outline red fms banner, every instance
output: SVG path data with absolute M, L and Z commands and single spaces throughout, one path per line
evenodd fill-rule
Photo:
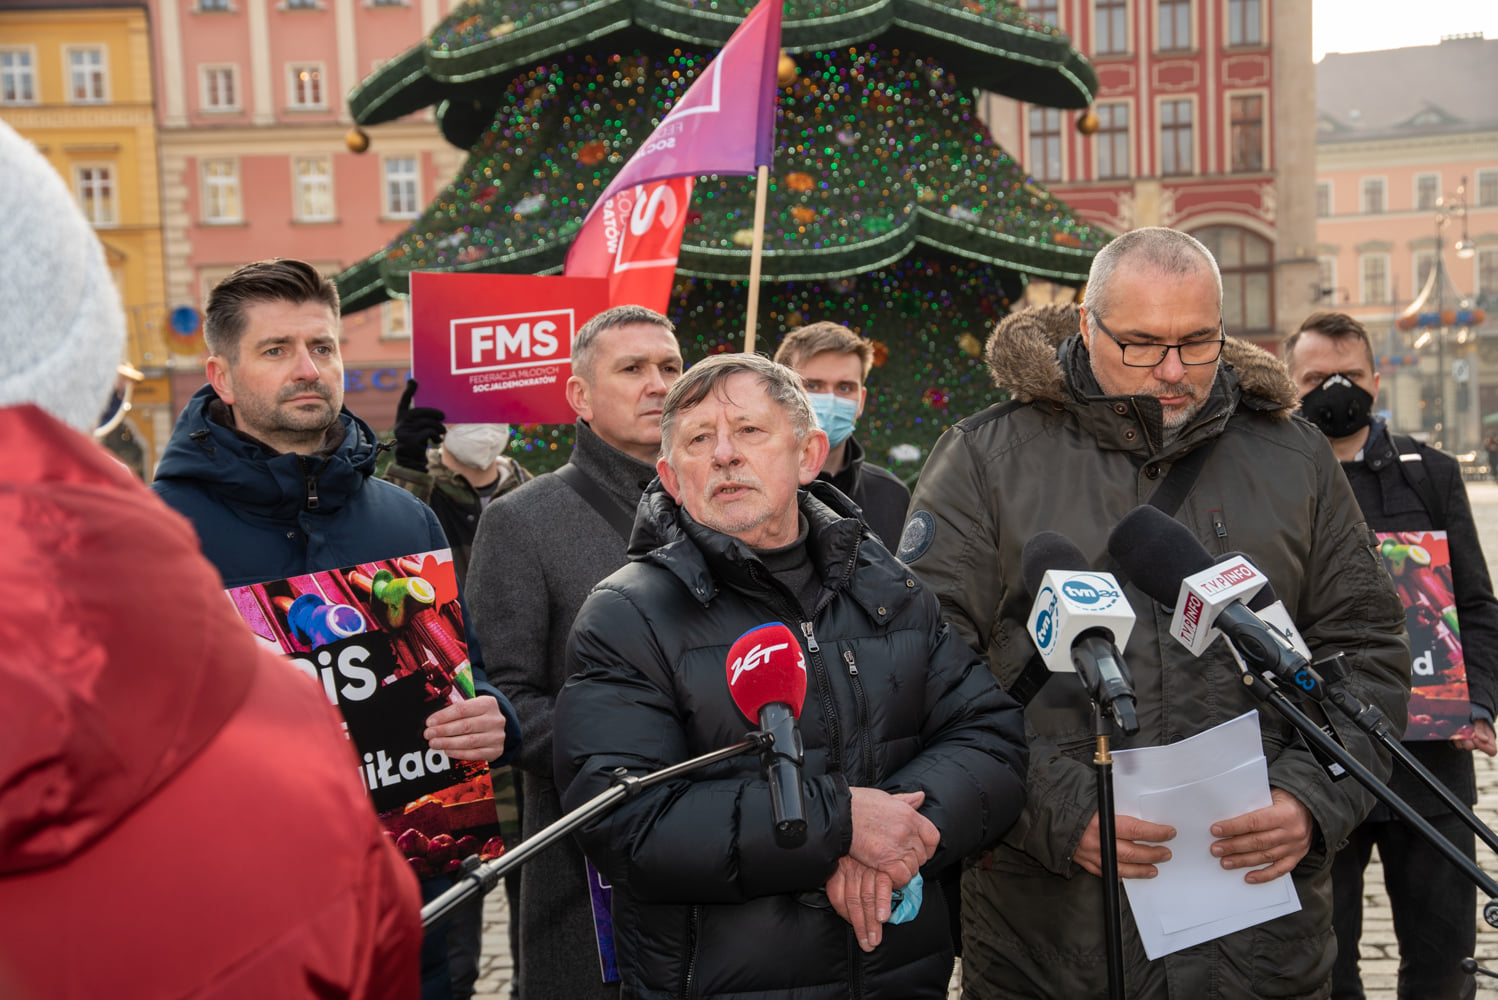
M 412 321 L 412 371 L 420 386 L 415 402 L 442 409 L 448 423 L 571 423 L 576 417 L 565 398 L 565 385 L 571 373 L 571 348 L 578 328 L 609 305 L 609 279 L 485 274 L 465 275 L 415 272 L 411 277 Z

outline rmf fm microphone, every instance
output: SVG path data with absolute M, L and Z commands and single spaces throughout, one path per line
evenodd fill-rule
M 770 622 L 750 630 L 733 643 L 727 658 L 726 671 L 731 695 L 742 714 L 772 736 L 772 745 L 762 753 L 761 759 L 770 794 L 776 842 L 782 847 L 797 847 L 806 841 L 807 829 L 800 773 L 804 749 L 796 722 L 804 702 L 807 683 L 804 655 L 794 634 L 784 623 Z

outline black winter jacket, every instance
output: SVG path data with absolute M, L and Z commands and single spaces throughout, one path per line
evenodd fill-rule
M 1471 702 L 1493 717 L 1498 700 L 1498 608 L 1458 462 L 1448 454 L 1421 444 L 1417 452 L 1437 495 L 1444 500 L 1453 585 Z M 1363 460 L 1341 463 L 1369 527 L 1380 532 L 1431 530 L 1433 517 L 1401 471 L 1399 455 L 1382 420 L 1375 425 L 1364 448 Z M 1477 801 L 1472 753 L 1444 741 L 1417 741 L 1404 744 L 1417 759 L 1457 795 L 1470 804 Z M 1447 811 L 1439 798 L 1403 767 L 1395 767 L 1390 779 L 1392 789 L 1425 816 L 1439 815 Z M 1380 802 L 1369 815 L 1369 820 L 1393 820 L 1393 814 Z
M 863 528 L 842 494 L 814 482 L 799 498 L 808 526 L 807 546 L 823 585 L 815 609 L 808 614 L 743 543 L 698 525 L 656 483 L 646 493 L 635 524 L 630 564 L 602 581 L 580 611 L 568 646 L 575 671 L 556 704 L 555 765 L 567 809 L 605 790 L 616 766 L 640 775 L 737 742 L 754 726 L 738 713 L 725 680 L 725 656 L 737 636 L 777 618 L 801 629 L 809 676 L 800 728 L 806 750 L 802 781 L 809 832 L 805 845 L 783 850 L 773 839 L 769 795 L 756 758 L 742 756 L 647 790 L 579 833 L 586 853 L 612 883 L 615 939 L 625 998 L 707 997 L 944 998 L 953 958 L 946 903 L 934 873 L 995 841 L 1023 808 L 1025 757 L 1020 709 L 993 681 L 985 666 L 942 621 L 935 596 Z M 820 891 L 852 841 L 849 785 L 926 793 L 922 813 L 941 831 L 941 847 L 926 868 L 924 905 L 913 922 L 886 926 L 881 946 L 865 955 Z
M 864 448 L 854 439 L 849 437 L 847 457 L 844 467 L 834 474 L 821 473 L 818 480 L 831 483 L 859 507 L 863 518 L 883 544 L 893 552 L 899 544 L 911 495 L 909 490 L 895 474 L 883 468 L 866 463 Z

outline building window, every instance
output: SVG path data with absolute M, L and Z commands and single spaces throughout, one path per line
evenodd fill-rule
M 294 64 L 289 67 L 289 107 L 315 109 L 325 107 L 323 92 L 323 69 L 321 64 Z
M 1498 206 L 1498 170 L 1479 170 L 1476 176 L 1476 206 L 1481 207 L 1491 207 Z
M 234 9 L 231 4 L 230 0 L 198 0 L 197 10 L 202 11 L 231 11 Z
M 1048 108 L 1031 108 L 1029 114 L 1029 155 L 1027 164 L 1033 177 L 1045 181 L 1058 181 L 1062 179 L 1061 128 L 1061 114 L 1059 110 Z
M 1477 261 L 1477 282 L 1475 292 L 1484 308 L 1490 310 L 1498 309 L 1498 249 L 1479 250 Z
M 1101 180 L 1130 177 L 1129 150 L 1129 105 L 1121 103 L 1097 105 L 1096 110 L 1099 120 L 1099 128 L 1096 134 L 1098 175 Z
M 107 165 L 92 165 L 75 167 L 76 191 L 85 219 L 97 226 L 113 225 L 117 222 L 116 203 L 112 167 Z
M 91 48 L 68 49 L 69 85 L 70 102 L 75 103 L 102 103 L 108 101 L 104 48 Z
M 1318 181 L 1316 187 L 1316 213 L 1318 217 L 1323 218 L 1331 217 L 1333 213 L 1333 188 L 1330 181 Z
M 1338 295 L 1337 276 L 1337 258 L 1333 256 L 1318 256 L 1318 264 L 1319 284 L 1317 301 L 1336 304 Z
M 1360 255 L 1359 261 L 1360 271 L 1360 300 L 1365 305 L 1385 304 L 1388 300 L 1389 289 L 1388 282 L 1388 253 L 1368 253 Z
M 289 9 L 317 9 L 320 5 L 319 0 L 285 0 L 285 6 Z
M 1262 40 L 1261 17 L 1261 0 L 1228 0 L 1228 42 L 1229 46 L 1254 45 L 1260 44 Z
M 202 104 L 204 109 L 218 111 L 237 110 L 239 106 L 236 82 L 236 69 L 232 66 L 203 66 L 200 71 L 201 82 Z
M 1033 18 L 1053 26 L 1059 26 L 1058 0 L 1027 0 L 1026 7 L 1028 14 Z
M 419 214 L 418 160 L 413 157 L 384 159 L 385 200 L 384 213 L 389 218 L 412 218 Z
M 36 99 L 35 69 L 33 55 L 30 49 L 0 49 L 0 104 L 13 105 L 34 103 Z
M 1193 167 L 1192 146 L 1193 142 L 1192 103 L 1188 100 L 1166 100 L 1160 104 L 1161 174 L 1166 176 L 1191 174 Z
M 1384 179 L 1380 177 L 1370 177 L 1361 180 L 1362 210 L 1363 214 L 1377 214 L 1385 212 L 1385 186 Z
M 408 315 L 409 307 L 409 300 L 401 299 L 394 299 L 383 304 L 382 329 L 381 333 L 382 339 L 392 340 L 397 339 L 409 340 L 411 335 Z
M 1228 334 L 1235 336 L 1268 336 L 1275 332 L 1273 305 L 1273 255 L 1271 242 L 1256 234 L 1236 226 L 1210 226 L 1193 233 L 1212 253 L 1218 263 L 1223 283 L 1223 323 Z
M 1128 53 L 1127 28 L 1127 0 L 1095 0 L 1094 12 L 1095 18 L 1095 43 L 1093 49 L 1095 55 Z
M 1414 251 L 1412 261 L 1412 269 L 1414 277 L 1412 292 L 1417 295 L 1424 286 L 1436 263 L 1436 250 L 1425 249 Z
M 242 222 L 242 214 L 237 161 L 232 159 L 213 159 L 202 161 L 202 192 L 203 218 L 205 222 L 219 223 Z
M 1192 49 L 1191 26 L 1190 20 L 1192 0 L 1159 0 L 1157 9 L 1158 21 L 1158 50 L 1164 52 L 1185 51 Z
M 1231 145 L 1231 169 L 1235 172 L 1255 172 L 1263 170 L 1263 99 L 1261 95 L 1231 97 L 1230 103 Z
M 1440 174 L 1427 173 L 1416 175 L 1415 180 L 1414 202 L 1416 210 L 1423 211 L 1431 211 L 1437 209 L 1440 198 Z
M 327 157 L 299 157 L 294 160 L 295 189 L 294 193 L 295 217 L 298 221 L 331 221 L 334 217 L 331 169 L 331 160 Z

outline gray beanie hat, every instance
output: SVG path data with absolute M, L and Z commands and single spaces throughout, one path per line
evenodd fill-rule
M 28 141 L 0 120 L 0 407 L 32 403 L 86 434 L 95 427 L 113 385 L 125 340 L 125 317 L 99 241 L 57 171 Z

